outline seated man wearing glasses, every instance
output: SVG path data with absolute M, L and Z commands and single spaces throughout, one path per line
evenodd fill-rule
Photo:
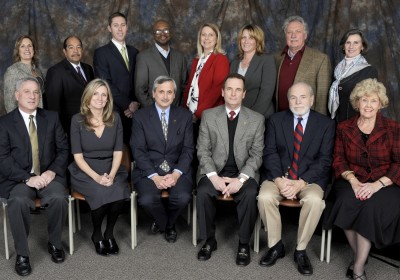
M 168 76 L 174 79 L 177 84 L 176 96 L 172 104 L 177 106 L 181 105 L 182 93 L 185 88 L 187 81 L 187 64 L 183 54 L 171 48 L 169 44 L 172 36 L 170 24 L 164 20 L 157 20 L 152 27 L 155 44 L 149 48 L 139 53 L 136 59 L 135 78 L 135 94 L 142 107 L 150 105 L 154 103 L 152 96 L 152 86 L 155 79 L 159 76 Z

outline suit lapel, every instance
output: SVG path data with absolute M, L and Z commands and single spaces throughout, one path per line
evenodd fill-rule
M 36 116 L 37 128 L 38 137 L 39 153 L 39 157 L 41 158 L 44 152 L 44 144 L 46 143 L 47 127 L 47 121 L 42 115 L 42 113 L 38 108 Z
M 260 58 L 259 56 L 255 54 L 252 59 L 248 68 L 246 72 L 245 77 L 251 77 L 256 70 L 260 62 Z
M 64 62 L 65 68 L 68 74 L 69 73 L 76 81 L 84 86 L 86 86 L 85 85 L 82 80 L 79 76 L 76 70 L 71 64 L 68 60 L 65 59 Z M 87 78 L 87 74 L 85 72 L 85 74 Z M 80 69 L 83 71 L 83 68 Z
M 219 133 L 225 148 L 226 154 L 229 154 L 229 137 L 227 121 L 227 117 L 225 109 L 225 106 L 219 106 L 220 110 L 216 111 L 217 114 L 215 120 L 218 130 Z
M 234 149 L 238 147 L 240 147 L 241 140 L 245 133 L 247 127 L 249 123 L 249 117 L 243 105 L 239 113 L 237 127 L 235 133 L 233 147 L 234 145 Z
M 309 69 L 311 64 L 313 63 L 311 53 L 310 55 L 310 51 L 306 45 L 298 69 L 296 73 L 295 80 L 294 82 L 303 81 L 304 79 L 304 75 L 307 74 L 308 76 Z
M 178 133 L 178 124 L 176 108 L 173 106 L 171 106 L 170 109 L 168 124 L 168 129 L 167 146 L 167 148 L 169 144 L 174 143 L 176 136 Z
M 111 40 L 109 43 L 109 47 L 111 51 L 111 52 L 115 57 L 124 67 L 128 72 L 128 70 L 126 66 L 125 62 L 122 56 L 122 55 L 118 49 Z M 129 58 L 129 66 L 131 70 L 132 68 L 132 60 L 133 62 L 131 55 L 128 51 L 128 47 L 127 46 L 127 50 Z
M 306 129 L 305 129 L 301 145 L 299 156 L 299 162 L 301 162 L 302 157 L 306 152 L 312 142 L 313 139 L 315 135 L 315 131 L 318 131 L 318 120 L 315 116 L 315 113 L 311 110 L 307 121 Z
M 165 73 L 168 73 L 168 69 L 167 71 L 165 64 L 162 59 L 161 56 L 161 55 L 156 46 L 154 45 L 152 49 L 152 53 L 158 65 L 158 67 L 163 68 L 165 71 Z M 171 57 L 171 52 L 169 54 Z
M 207 73 L 208 73 L 210 69 L 213 64 L 214 59 L 215 61 L 216 55 L 212 53 L 204 65 L 200 73 L 199 80 L 199 84 L 204 84 L 202 83 L 208 84 L 208 82 L 204 82 L 202 81 L 203 77 L 207 78 Z
M 161 121 L 158 114 L 157 110 L 155 107 L 155 105 L 152 105 L 152 108 L 149 113 L 150 121 L 151 122 L 155 132 L 157 136 L 165 147 L 166 143 L 162 129 Z
M 283 132 L 286 143 L 286 145 L 288 148 L 288 155 L 292 162 L 294 147 L 294 128 L 293 130 L 294 125 L 293 120 L 293 116 L 291 112 L 289 111 L 287 111 L 287 113 L 283 121 L 282 122 L 282 126 L 281 128 Z
M 17 128 L 17 130 L 23 142 L 24 147 L 28 147 L 29 154 L 28 155 L 29 164 L 31 165 L 32 161 L 32 157 L 31 146 L 30 140 L 29 133 L 26 126 L 22 116 L 17 107 L 17 109 L 14 110 L 14 117 L 15 125 Z

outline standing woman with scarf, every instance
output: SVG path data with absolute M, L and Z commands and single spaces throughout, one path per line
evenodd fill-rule
M 229 73 L 229 61 L 222 47 L 221 34 L 219 28 L 215 24 L 209 23 L 204 23 L 199 30 L 197 38 L 197 56 L 193 61 L 189 80 L 184 95 L 184 105 L 192 112 L 195 135 L 198 131 L 201 115 L 204 110 L 223 104 L 223 99 L 221 93 L 222 87 L 224 80 Z
M 352 107 L 349 101 L 349 97 L 356 84 L 368 78 L 378 78 L 378 73 L 376 68 L 367 62 L 363 55 L 368 51 L 368 44 L 361 30 L 357 29 L 351 29 L 345 33 L 340 42 L 340 46 L 345 57 L 336 67 L 334 73 L 335 80 L 332 84 L 330 89 L 329 96 L 328 108 L 331 115 L 332 119 L 336 118 L 337 122 L 341 122 L 355 116 L 357 113 Z

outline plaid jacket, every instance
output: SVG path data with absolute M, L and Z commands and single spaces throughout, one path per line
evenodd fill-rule
M 346 121 L 339 123 L 337 128 L 334 154 L 333 167 L 335 175 L 338 179 L 344 171 L 349 170 L 354 171 L 356 176 L 360 182 L 375 181 L 385 175 L 392 180 L 394 184 L 400 186 L 400 124 L 390 119 L 383 117 L 379 112 L 377 115 L 375 126 L 368 139 L 365 145 L 362 139 L 357 126 L 358 115 Z

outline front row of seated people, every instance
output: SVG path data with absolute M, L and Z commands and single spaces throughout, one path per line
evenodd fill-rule
M 372 244 L 379 248 L 399 241 L 400 220 L 400 124 L 381 116 L 379 110 L 388 104 L 384 86 L 372 78 L 358 84 L 351 95 L 350 102 L 360 114 L 338 126 L 334 151 L 335 124 L 333 120 L 310 109 L 314 101 L 313 89 L 305 83 L 295 83 L 288 92 L 289 110 L 274 114 L 269 118 L 264 135 L 264 116 L 241 105 L 245 95 L 244 78 L 234 72 L 226 77 L 221 93 L 226 104 L 204 111 L 197 143 L 199 166 L 197 173 L 197 200 L 200 237 L 204 242 L 197 255 L 198 260 L 208 260 L 217 248 L 215 233 L 216 198 L 220 195 L 233 198 L 237 206 L 239 225 L 239 241 L 236 260 L 237 265 L 246 266 L 250 261 L 249 241 L 259 211 L 267 232 L 269 249 L 260 260 L 260 266 L 271 266 L 286 254 L 281 235 L 281 219 L 278 208 L 281 199 L 298 199 L 302 205 L 294 259 L 301 274 L 310 275 L 313 271 L 306 249 L 325 206 L 324 193 L 328 183 L 333 159 L 335 178 L 332 192 L 336 198 L 331 212 L 327 214 L 329 224 L 338 226 L 344 230 L 354 254 L 346 274 L 353 279 L 366 279 L 365 263 Z M 30 209 L 34 207 L 33 199 L 38 196 L 46 209 L 49 235 L 48 250 L 54 263 L 64 262 L 65 255 L 61 242 L 61 235 L 67 211 L 65 171 L 67 167 L 69 152 L 68 141 L 56 113 L 38 108 L 40 97 L 40 86 L 35 78 L 25 78 L 17 83 L 15 96 L 18 106 L 15 110 L 0 118 L 0 196 L 8 199 L 8 208 L 16 253 L 15 271 L 23 277 L 31 272 L 27 239 L 30 223 Z M 139 195 L 139 203 L 154 219 L 151 229 L 154 233 L 163 232 L 167 242 L 175 242 L 177 238 L 175 224 L 177 217 L 190 201 L 192 189 L 192 173 L 190 168 L 194 150 L 193 131 L 190 111 L 171 105 L 175 96 L 176 84 L 170 77 L 160 76 L 155 80 L 153 88 L 154 105 L 140 110 L 133 116 L 131 147 L 136 166 L 131 178 Z M 82 99 L 81 112 L 73 117 L 71 125 L 71 147 L 75 161 L 69 166 L 72 188 L 82 193 L 90 205 L 93 224 L 92 240 L 99 255 L 117 254 L 119 250 L 112 232 L 123 203 L 128 197 L 127 174 L 120 165 L 122 156 L 122 132 L 120 119 L 113 111 L 111 90 L 105 81 L 96 78 L 87 85 Z M 169 190 L 169 201 L 164 205 L 159 194 L 164 190 Z M 107 215 L 106 232 L 101 232 L 101 223 Z M 259 172 L 261 165 L 263 178 L 259 182 Z

